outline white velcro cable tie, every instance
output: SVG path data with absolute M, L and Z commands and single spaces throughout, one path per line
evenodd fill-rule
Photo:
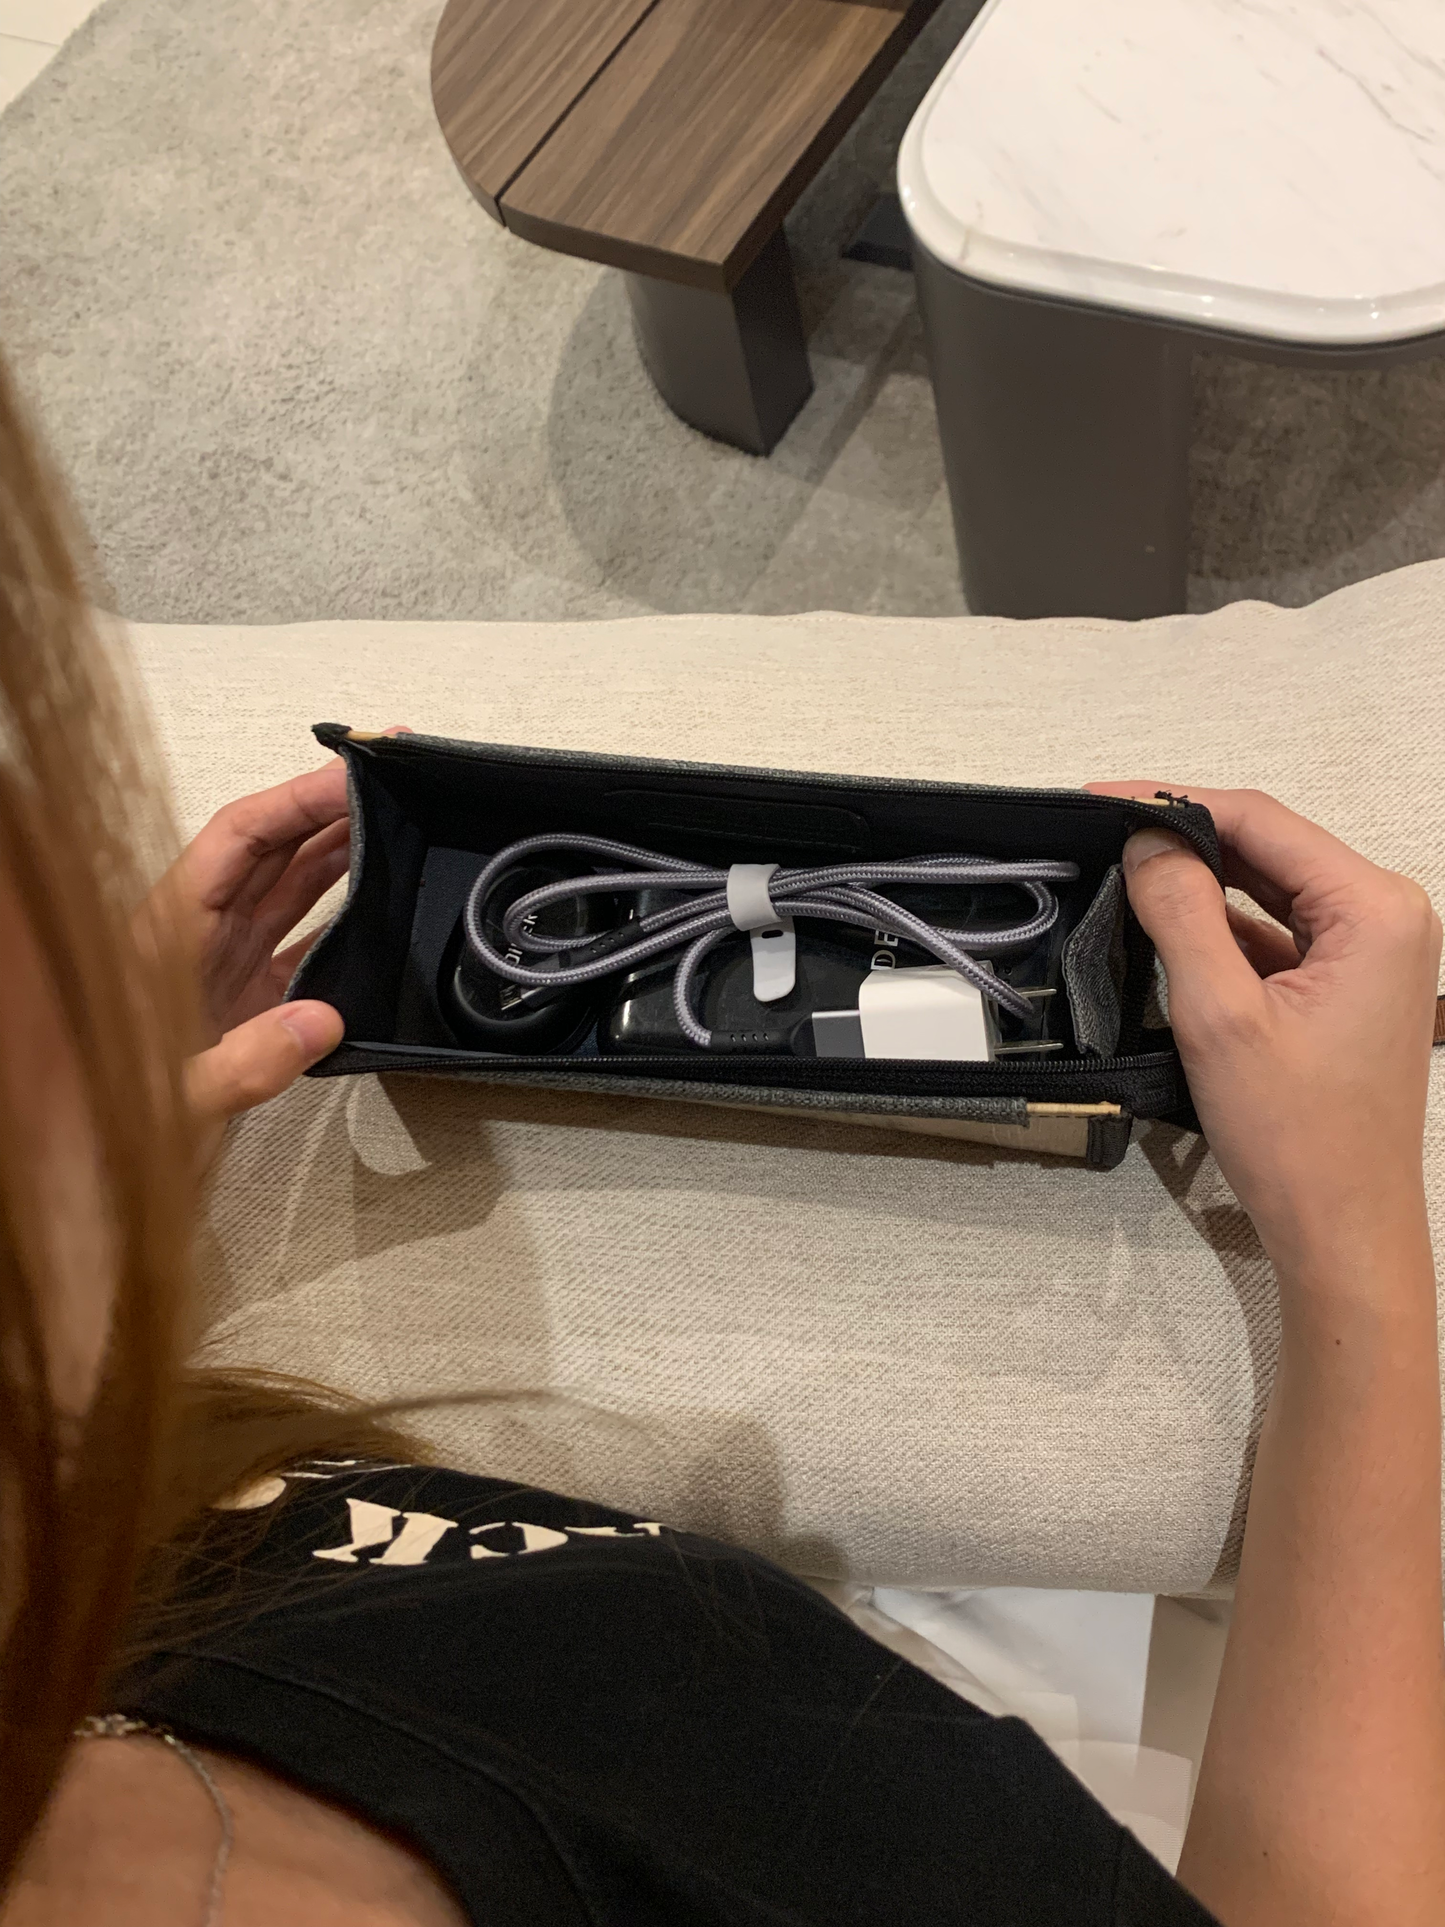
M 748 932 L 765 928 L 778 923 L 779 917 L 772 903 L 768 887 L 769 881 L 780 866 L 776 863 L 736 863 L 729 867 L 726 887 L 727 907 L 733 923 L 739 931 Z
M 763 1004 L 784 998 L 793 990 L 796 979 L 796 943 L 792 919 L 780 917 L 772 904 L 768 884 L 779 864 L 736 863 L 729 867 L 726 890 L 728 912 L 737 930 L 751 935 L 754 999 Z

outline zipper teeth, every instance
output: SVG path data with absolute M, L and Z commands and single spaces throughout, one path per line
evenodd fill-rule
M 578 1057 L 569 1055 L 508 1057 L 478 1052 L 448 1051 L 438 1045 L 429 1057 L 413 1051 L 395 1051 L 391 1045 L 359 1042 L 340 1046 L 378 1055 L 388 1052 L 421 1064 L 482 1064 L 495 1069 L 530 1069 L 575 1067 L 580 1074 L 617 1072 L 621 1066 L 700 1070 L 705 1063 L 728 1062 L 765 1068 L 811 1061 L 765 1053 L 700 1052 L 697 1058 L 677 1055 L 642 1055 Z M 1170 1052 L 1154 1052 L 1133 1056 L 1041 1063 L 1031 1068 L 977 1064 L 963 1067 L 964 1074 L 987 1077 L 990 1071 L 1001 1071 L 1004 1077 L 1027 1082 L 1040 1075 L 1097 1077 L 1122 1072 L 1136 1076 L 1173 1065 L 1176 1060 Z M 810 1085 L 796 1088 L 830 1088 Z

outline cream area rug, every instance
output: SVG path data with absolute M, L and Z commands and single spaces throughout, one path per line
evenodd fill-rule
M 977 0 L 948 0 L 790 220 L 818 390 L 772 457 L 762 461 L 710 442 L 671 417 L 641 372 L 618 276 L 513 239 L 483 216 L 456 174 L 431 110 L 428 67 L 438 0 L 108 0 L 0 121 L 0 336 L 44 420 L 92 527 L 117 606 L 137 620 L 274 622 L 329 617 L 543 619 L 682 611 L 779 612 L 820 608 L 909 615 L 955 614 L 963 605 L 910 275 L 841 260 L 839 251 L 890 177 L 908 115 L 972 17 Z M 1436 361 L 1379 373 L 1313 375 L 1212 356 L 1197 362 L 1193 606 L 1206 608 L 1247 594 L 1295 604 L 1398 564 L 1445 553 L 1445 373 Z

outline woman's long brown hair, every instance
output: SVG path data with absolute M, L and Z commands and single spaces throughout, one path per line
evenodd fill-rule
M 309 1395 L 281 1381 L 183 1371 L 196 1193 L 195 1130 L 184 1109 L 181 1073 L 197 1001 L 189 967 L 150 891 L 176 846 L 159 767 L 117 643 L 97 633 L 92 580 L 62 491 L 27 428 L 11 377 L 0 362 L 0 883 L 56 1000 L 65 1047 L 78 1069 L 98 1166 L 114 1293 L 99 1382 L 86 1410 L 63 1411 L 52 1380 L 59 1283 L 55 1223 L 47 1223 L 26 1096 L 0 1062 L 0 1897 L 41 1814 L 76 1721 L 93 1709 L 137 1598 L 137 1582 L 166 1541 L 240 1480 L 326 1444 L 394 1455 L 399 1437 L 343 1400 Z

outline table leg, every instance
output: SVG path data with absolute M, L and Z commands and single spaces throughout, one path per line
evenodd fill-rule
M 915 269 L 965 592 L 971 611 L 1020 617 L 1070 615 L 1139 618 L 1184 610 L 1189 534 L 1190 342 L 1177 332 L 1107 311 L 1016 295 L 970 280 L 941 262 L 914 239 Z
M 629 272 L 625 274 L 641 357 L 662 397 L 681 419 L 706 433 L 755 454 L 769 454 L 813 389 L 792 267 L 785 237 L 780 227 L 730 292 L 691 287 Z

